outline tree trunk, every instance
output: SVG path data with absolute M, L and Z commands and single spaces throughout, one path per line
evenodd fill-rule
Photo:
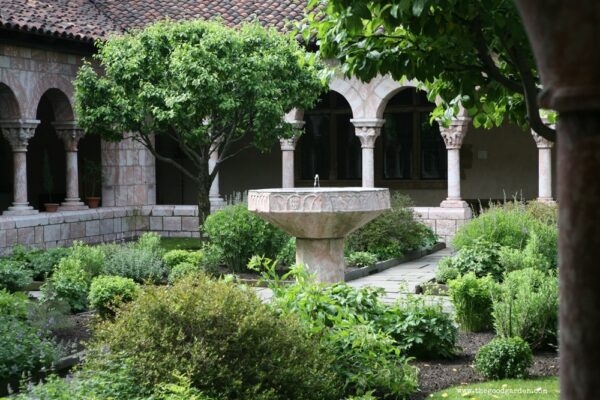
M 206 219 L 209 215 L 211 210 L 210 197 L 209 198 L 212 181 L 210 177 L 208 162 L 205 163 L 205 168 L 201 168 L 199 172 L 199 181 L 197 186 L 198 202 L 198 206 L 199 226 L 201 227 Z M 202 230 L 200 230 L 201 234 L 202 236 Z

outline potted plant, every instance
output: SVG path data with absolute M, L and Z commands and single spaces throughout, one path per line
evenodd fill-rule
M 102 180 L 102 169 L 101 164 L 90 159 L 84 159 L 83 176 L 87 203 L 90 208 L 98 208 L 101 200 L 97 189 L 100 187 Z
M 43 167 L 43 185 L 48 197 L 48 202 L 44 204 L 46 212 L 56 212 L 60 204 L 52 202 L 52 192 L 54 188 L 54 184 L 52 175 L 51 170 L 49 156 L 47 151 L 44 152 Z

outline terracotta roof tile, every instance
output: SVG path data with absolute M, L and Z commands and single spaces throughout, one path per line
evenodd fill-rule
M 150 23 L 168 18 L 175 20 L 220 18 L 228 25 L 233 26 L 245 21 L 257 19 L 264 25 L 271 25 L 282 31 L 287 30 L 291 21 L 299 21 L 304 14 L 306 0 L 150 0 L 0 0 L 0 27 L 20 30 L 84 41 L 90 41 L 105 37 L 111 33 L 119 33 L 144 26 Z

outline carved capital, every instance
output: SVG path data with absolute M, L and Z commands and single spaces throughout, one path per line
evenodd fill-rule
M 374 148 L 377 137 L 380 136 L 381 128 L 386 120 L 380 119 L 351 119 L 351 121 L 355 127 L 356 135 L 361 142 L 361 148 Z
M 40 124 L 40 120 L 0 120 L 0 128 L 3 134 L 10 144 L 12 148 L 13 152 L 23 152 L 27 151 L 28 140 L 34 136 L 36 127 Z
M 471 120 L 470 118 L 461 118 L 457 119 L 453 119 L 451 122 L 449 127 L 444 127 L 440 126 L 440 132 L 443 139 L 448 150 L 453 149 L 460 149 L 462 145 L 464 139 L 467 133 Z
M 78 150 L 78 143 L 80 139 L 84 136 L 84 130 L 78 127 L 76 121 L 59 121 L 52 123 L 56 131 L 57 135 L 64 143 L 66 151 L 74 152 Z
M 279 138 L 280 142 L 281 150 L 284 151 L 294 151 L 298 140 L 298 136 L 295 136 L 291 138 Z
M 532 130 L 531 132 L 534 139 L 536 143 L 537 148 L 540 149 L 549 149 L 553 147 L 554 143 L 544 138 L 536 133 Z
M 292 127 L 297 130 L 303 130 L 305 125 L 305 121 L 301 120 L 294 120 L 290 122 L 289 122 Z

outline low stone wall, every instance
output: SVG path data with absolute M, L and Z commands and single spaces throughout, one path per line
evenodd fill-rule
M 37 215 L 23 216 L 0 216 L 0 254 L 8 254 L 14 245 L 19 244 L 30 247 L 39 248 L 46 248 L 71 245 L 73 241 L 80 240 L 91 243 L 122 241 L 134 238 L 145 232 L 152 231 L 167 237 L 199 237 L 197 206 L 145 206 L 143 207 L 104 207 L 96 209 L 50 213 L 41 213 Z
M 422 222 L 430 227 L 438 236 L 440 241 L 450 245 L 450 241 L 457 231 L 459 227 L 463 225 L 469 220 L 473 218 L 472 210 L 469 208 L 463 208 L 421 207 L 412 207 L 415 212 L 415 217 Z

